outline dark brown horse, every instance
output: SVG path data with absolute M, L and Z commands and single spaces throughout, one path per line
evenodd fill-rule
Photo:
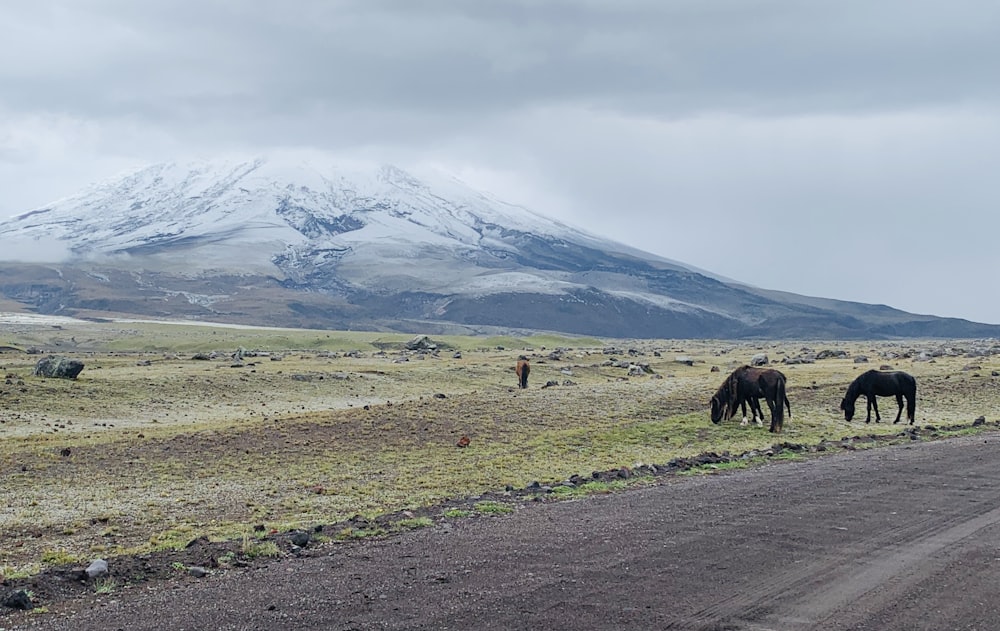
M 763 414 L 758 400 L 764 397 L 771 413 L 771 421 L 769 432 L 780 433 L 783 427 L 785 407 L 791 417 L 790 405 L 786 395 L 786 376 L 778 370 L 746 366 L 742 366 L 729 375 L 712 398 L 710 402 L 712 423 L 717 424 L 734 416 L 738 407 L 742 407 L 743 415 L 742 425 L 746 425 L 746 405 L 749 404 L 756 420 L 758 413 L 763 420 Z
M 867 403 L 867 414 L 866 423 L 871 422 L 871 412 L 874 407 L 877 422 L 881 421 L 876 399 L 877 396 L 895 396 L 899 409 L 894 423 L 898 423 L 902 414 L 904 396 L 906 400 L 907 417 L 910 425 L 914 424 L 916 401 L 916 379 L 909 374 L 901 371 L 881 371 L 873 369 L 860 375 L 850 384 L 839 408 L 844 411 L 846 421 L 851 422 L 855 412 L 855 402 L 859 396 L 865 395 Z
M 515 372 L 517 376 L 519 388 L 526 389 L 528 382 L 528 378 L 530 371 L 530 365 L 526 356 L 521 355 L 518 360 L 515 368 Z

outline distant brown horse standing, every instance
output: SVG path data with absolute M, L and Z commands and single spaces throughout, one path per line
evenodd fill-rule
M 527 389 L 528 378 L 530 371 L 530 365 L 527 357 L 522 355 L 519 358 L 516 365 L 515 370 L 518 380 L 519 389 Z

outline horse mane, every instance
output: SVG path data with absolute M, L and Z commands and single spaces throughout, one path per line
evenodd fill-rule
M 857 377 L 850 383 L 844 397 L 845 400 L 855 401 L 862 393 L 867 381 L 871 379 L 873 375 L 878 373 L 878 371 L 874 369 L 870 369 Z

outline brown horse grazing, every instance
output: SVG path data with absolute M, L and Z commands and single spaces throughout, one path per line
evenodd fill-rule
M 748 402 L 756 420 L 758 413 L 763 418 L 758 399 L 764 397 L 771 412 L 771 421 L 769 432 L 780 433 L 783 427 L 785 407 L 791 417 L 790 405 L 786 395 L 786 376 L 778 370 L 743 366 L 732 372 L 713 396 L 710 402 L 712 422 L 716 424 L 735 415 L 737 408 L 742 407 L 744 417 L 742 425 L 746 424 L 746 406 Z
M 527 389 L 528 378 L 530 371 L 530 365 L 527 357 L 522 355 L 519 358 L 515 368 L 515 372 L 517 376 L 519 388 L 523 389 Z
M 850 422 L 855 412 L 855 402 L 859 396 L 865 395 L 867 402 L 867 414 L 866 423 L 871 422 L 871 412 L 874 407 L 877 422 L 881 421 L 876 400 L 876 396 L 895 396 L 899 409 L 894 424 L 899 422 L 903 409 L 903 397 L 906 401 L 907 417 L 911 426 L 914 422 L 916 402 L 916 379 L 904 371 L 881 371 L 873 369 L 862 374 L 851 383 L 839 408 L 844 411 L 846 421 Z

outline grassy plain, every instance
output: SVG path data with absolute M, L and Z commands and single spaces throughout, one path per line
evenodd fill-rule
M 440 348 L 435 354 L 404 351 L 410 335 L 217 327 L 118 322 L 74 324 L 7 324 L 0 327 L 0 347 L 12 348 L 0 353 L 0 486 L 6 501 L 0 504 L 0 569 L 9 576 L 104 556 L 182 547 L 195 538 L 241 540 L 257 525 L 279 530 L 336 523 L 355 515 L 372 516 L 541 481 L 542 485 L 593 471 L 667 461 L 708 451 L 740 453 L 782 441 L 810 444 L 861 434 L 894 434 L 895 401 L 881 398 L 882 424 L 845 423 L 837 406 L 848 383 L 863 370 L 884 365 L 910 372 L 918 379 L 917 424 L 945 427 L 1000 415 L 1000 359 L 990 341 L 840 342 L 751 342 L 651 340 L 604 340 L 558 336 L 432 337 Z M 780 438 L 755 425 L 710 424 L 706 402 L 728 372 L 760 352 L 787 375 L 792 413 Z M 76 381 L 32 377 L 38 357 L 21 351 L 31 348 L 79 359 L 87 366 Z M 528 390 L 518 390 L 512 368 L 520 353 L 533 360 Z M 788 366 L 780 361 L 826 350 L 846 351 L 847 356 Z M 648 365 L 653 374 L 630 376 L 627 363 Z M 195 353 L 214 354 L 214 359 L 193 360 Z

